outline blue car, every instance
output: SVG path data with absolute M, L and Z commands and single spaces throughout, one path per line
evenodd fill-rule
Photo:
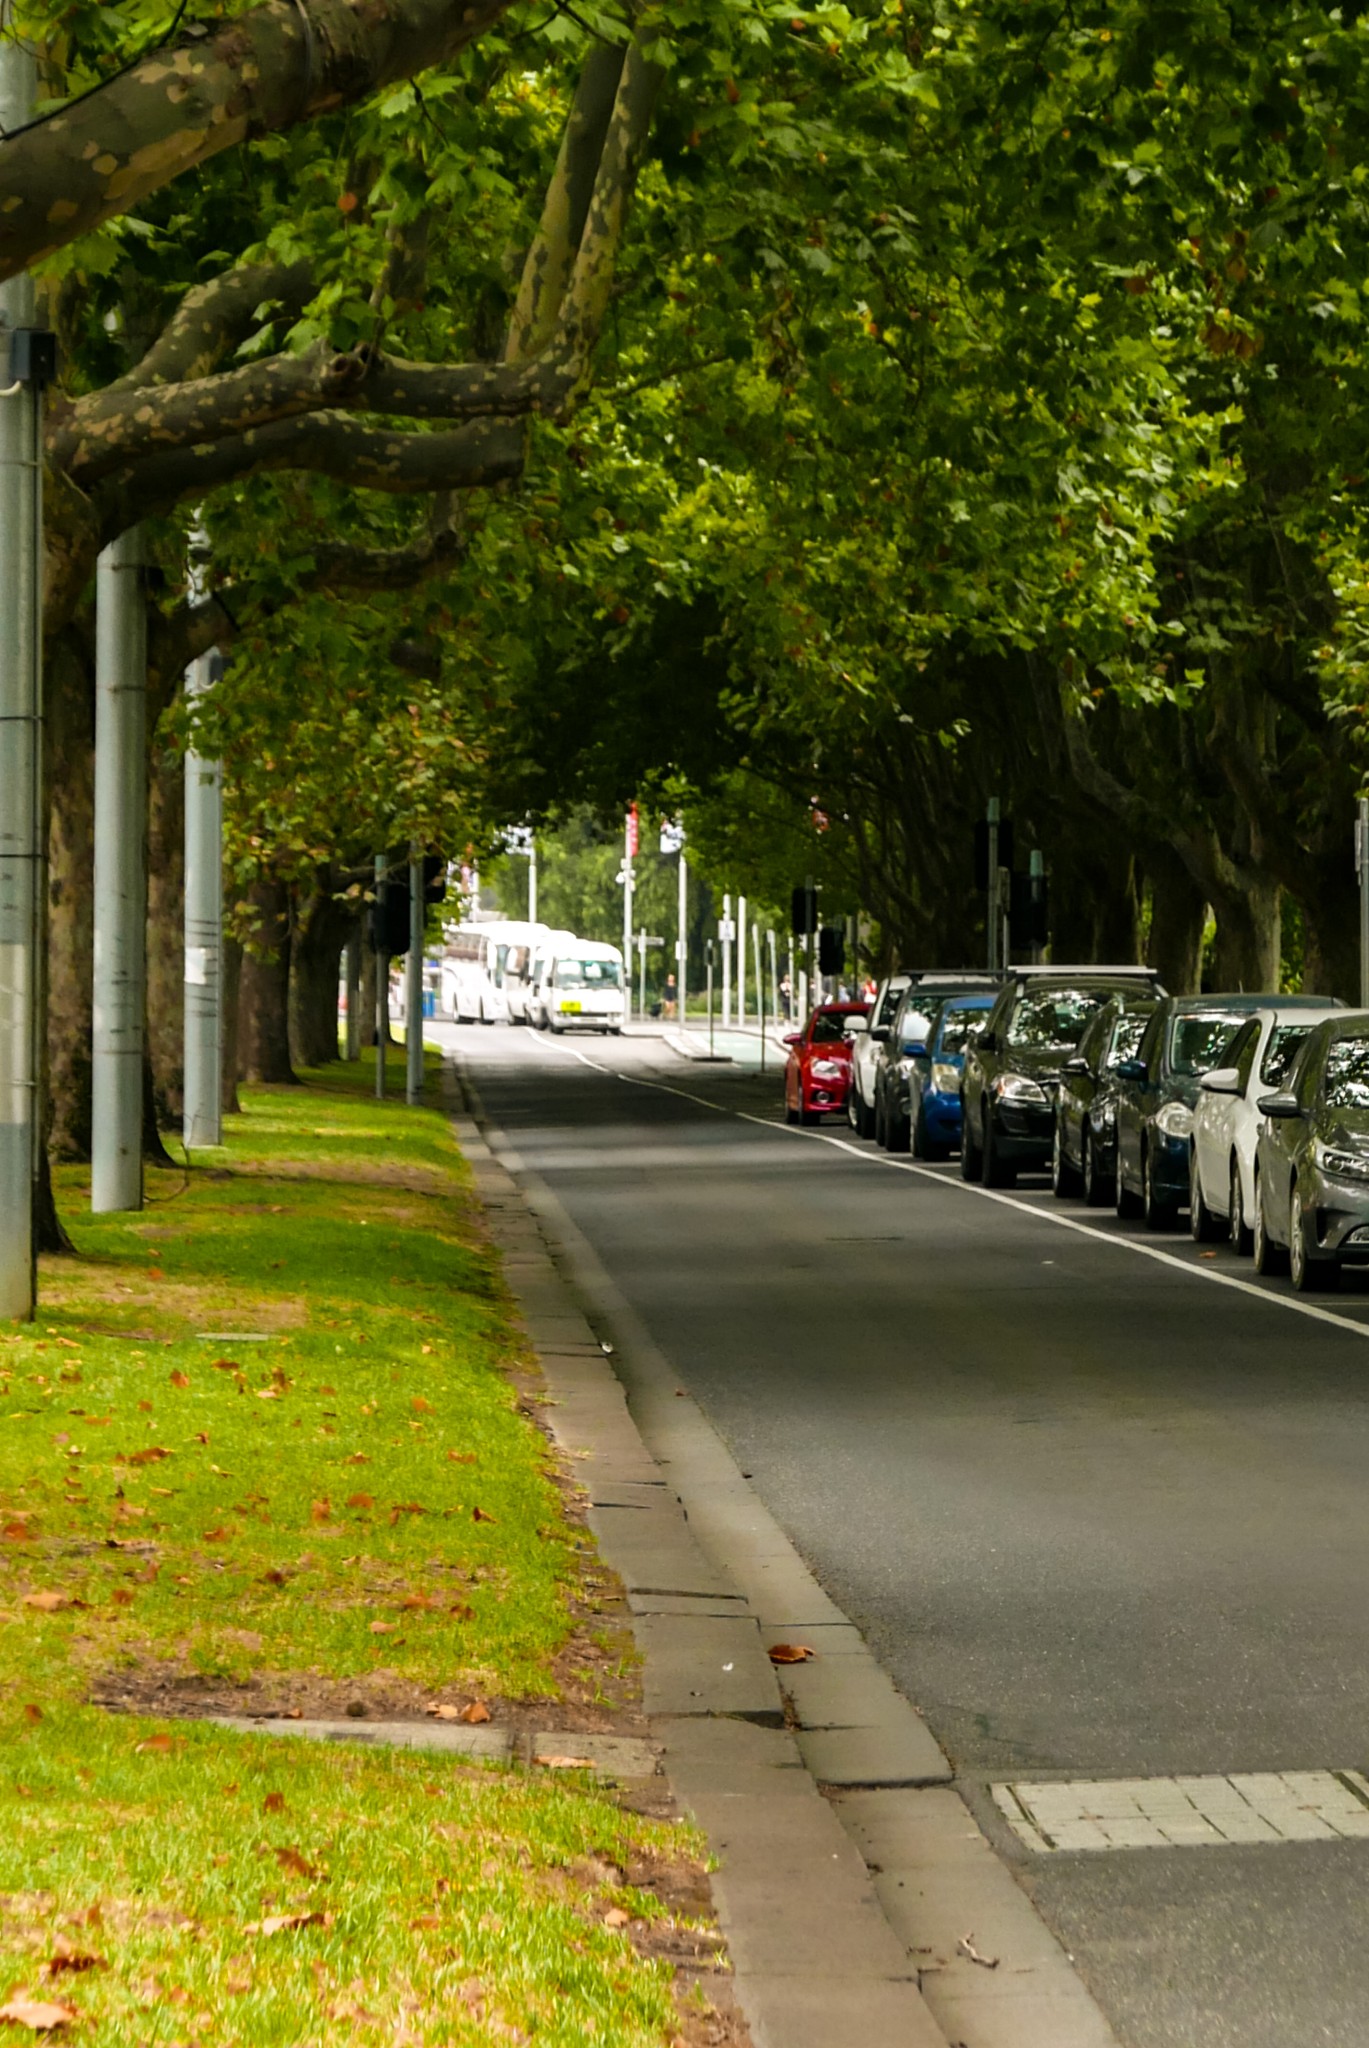
M 961 1083 L 966 1042 L 993 1006 L 997 990 L 952 994 L 942 1001 L 931 1017 L 927 1038 L 920 1051 L 910 1049 L 908 1084 L 912 1150 L 915 1157 L 927 1160 L 943 1160 L 961 1144 L 962 1126 Z

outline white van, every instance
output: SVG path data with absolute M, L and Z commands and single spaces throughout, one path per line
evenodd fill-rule
M 447 949 L 447 967 L 443 978 L 444 1004 L 456 1022 L 469 1021 L 491 1024 L 510 1019 L 505 990 L 506 969 L 510 958 L 549 936 L 544 925 L 501 919 L 483 925 L 462 926 Z
M 548 1029 L 555 1033 L 572 1029 L 586 1029 L 615 1034 L 622 1032 L 625 1006 L 623 955 L 617 947 L 597 942 L 563 938 L 541 956 L 534 1002 Z
M 574 933 L 564 929 L 548 929 L 530 950 L 528 959 L 520 977 L 523 983 L 522 1000 L 524 1022 L 537 1029 L 547 1029 L 549 1021 L 544 996 L 545 986 L 556 951 L 561 948 L 574 948 L 576 941 Z

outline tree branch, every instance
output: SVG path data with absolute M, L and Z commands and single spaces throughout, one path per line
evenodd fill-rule
M 222 151 L 256 137 L 285 130 L 366 97 L 379 87 L 448 60 L 501 17 L 513 0 L 274 0 L 269 0 L 205 36 L 156 51 L 93 93 L 0 143 L 0 280 L 14 276 Z
M 186 293 L 166 326 L 132 370 L 103 388 L 101 397 L 169 382 L 182 382 L 207 376 L 251 329 L 263 304 L 278 304 L 284 317 L 296 318 L 315 290 L 311 267 L 301 261 L 291 265 L 257 264 L 235 266 Z

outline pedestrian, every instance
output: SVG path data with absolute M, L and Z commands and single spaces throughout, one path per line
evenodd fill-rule
M 781 978 L 779 985 L 779 995 L 782 1014 L 786 1022 L 790 1020 L 792 1011 L 792 984 L 789 976 L 786 972 Z
M 673 1019 L 677 1016 L 677 991 L 675 974 L 672 972 L 667 974 L 664 994 L 663 1013 L 666 1018 Z

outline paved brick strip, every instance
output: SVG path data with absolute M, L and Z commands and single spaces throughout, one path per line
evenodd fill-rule
M 1019 1839 L 1036 1853 L 1349 1840 L 1369 1840 L 1369 1780 L 1355 1770 L 1315 1770 L 1135 1779 L 996 1783 L 991 1789 L 994 1801 Z

